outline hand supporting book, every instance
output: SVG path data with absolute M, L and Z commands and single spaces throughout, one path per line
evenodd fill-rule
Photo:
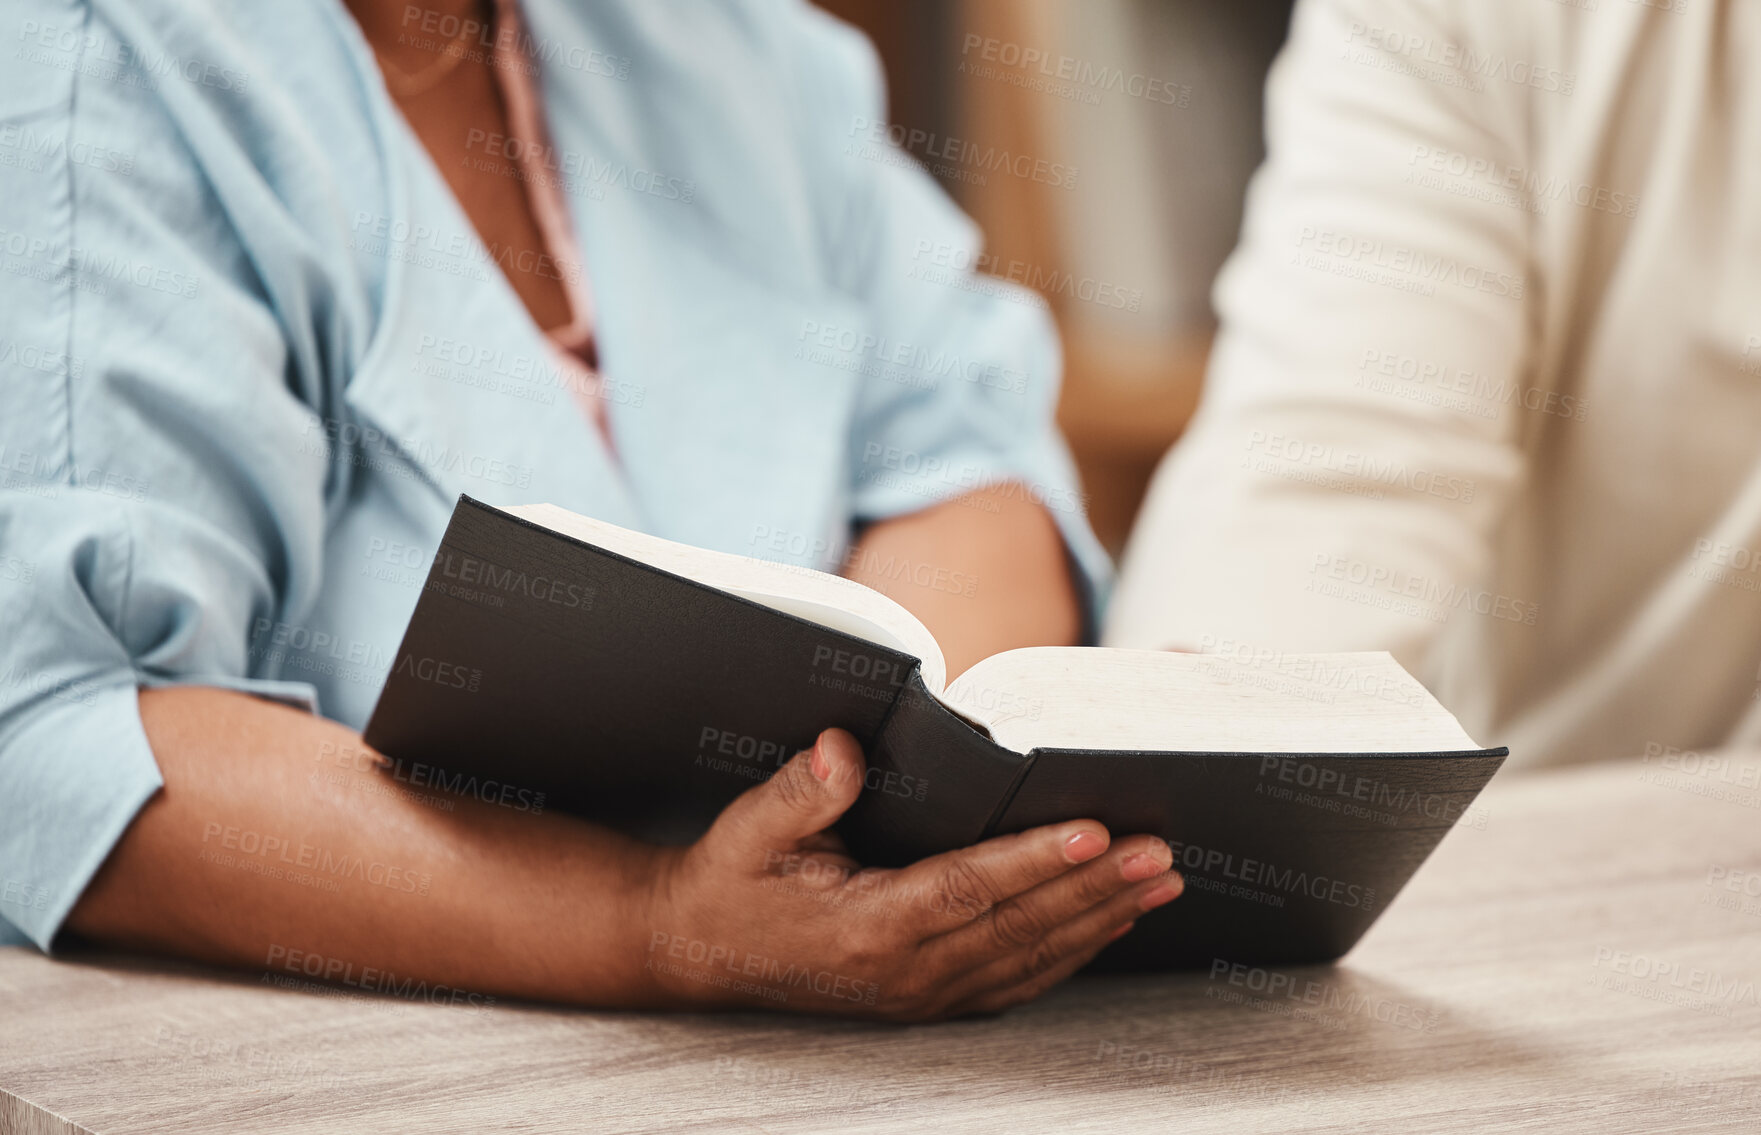
M 1084 820 L 1049 825 L 933 857 L 901 869 L 862 868 L 831 829 L 860 793 L 865 765 L 858 742 L 843 730 L 828 730 L 768 780 L 733 801 L 702 838 L 688 847 L 660 849 L 644 916 L 637 920 L 647 942 L 646 972 L 656 1004 L 679 1008 L 778 1009 L 913 1021 L 999 1011 L 1035 997 L 1083 966 L 1145 912 L 1172 901 L 1183 889 L 1164 842 L 1150 835 L 1112 840 L 1100 824 Z

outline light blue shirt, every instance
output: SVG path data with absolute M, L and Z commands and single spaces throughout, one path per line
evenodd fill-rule
M 1059 352 L 1044 307 L 1028 293 L 969 274 L 979 236 L 929 179 L 886 141 L 879 69 L 865 41 L 799 0 L 526 0 L 553 150 L 591 286 L 613 454 L 559 378 L 545 340 L 387 95 L 364 39 L 338 0 L 238 4 L 217 0 L 31 0 L 7 5 L 0 44 L 0 938 L 47 945 L 98 867 L 161 780 L 137 713 L 137 686 L 220 685 L 302 704 L 357 729 L 366 721 L 458 494 L 503 504 L 543 501 L 697 545 L 835 569 L 855 523 L 913 511 L 990 481 L 1015 480 L 1052 510 L 1093 596 L 1107 576 L 1052 420 Z

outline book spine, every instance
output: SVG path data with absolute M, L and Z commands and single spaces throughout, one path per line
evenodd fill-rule
M 1003 818 L 1032 769 L 1035 761 L 1035 753 L 1029 753 L 1021 762 L 1012 780 L 984 825 L 981 839 L 988 839 L 998 834 Z
M 864 864 L 882 866 L 900 865 L 979 841 L 1003 812 L 1029 761 L 1002 747 L 960 718 L 927 691 L 920 674 L 914 671 L 868 749 L 864 790 L 838 827 L 852 853 Z

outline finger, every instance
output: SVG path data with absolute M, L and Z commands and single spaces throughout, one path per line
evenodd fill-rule
M 1183 881 L 1177 873 L 1168 872 L 1137 883 L 1108 900 L 1056 926 L 1041 937 L 970 970 L 950 985 L 949 999 L 964 1002 L 988 991 L 1027 985 L 1045 973 L 1061 969 L 1070 958 L 1089 955 L 1104 946 L 1141 915 L 1175 900 L 1183 889 Z M 946 963 L 930 960 L 932 966 Z
M 849 852 L 843 840 L 835 831 L 826 830 L 810 836 L 799 842 L 799 854 L 781 856 L 774 864 L 767 862 L 770 873 L 804 882 L 816 887 L 828 887 L 847 883 L 864 868 Z M 777 857 L 767 857 L 767 861 Z
M 1158 895 L 1150 902 L 1141 901 L 1144 893 L 1138 888 L 1077 921 L 1059 929 L 1043 943 L 967 975 L 950 994 L 948 1016 L 1002 1012 L 1010 1007 L 1033 1000 L 1089 963 L 1103 949 L 1132 929 L 1138 916 L 1177 897 L 1184 882 L 1173 872 L 1165 880 L 1159 879 L 1150 884 L 1152 894 L 1165 888 L 1173 891 L 1173 896 Z
M 801 842 L 801 849 L 819 854 L 852 858 L 842 837 L 833 830 L 824 830 L 809 837 Z
M 1091 961 L 1107 945 L 1119 936 L 1116 931 L 1105 935 L 1098 941 L 1091 941 L 1078 951 L 1063 958 L 1040 974 L 1014 985 L 991 989 L 952 1006 L 947 1013 L 952 1017 L 985 1014 L 995 1014 L 1036 999 L 1077 972 Z
M 767 873 L 785 883 L 811 890 L 848 890 L 851 883 L 864 869 L 854 858 L 819 852 L 798 854 L 766 855 Z
M 1100 908 L 1126 909 L 1116 901 L 1123 893 L 1135 896 L 1124 901 L 1130 906 L 1156 886 L 1172 864 L 1172 853 L 1165 842 L 1153 836 L 1139 835 L 1122 839 L 1105 855 L 996 905 L 988 914 L 926 943 L 926 957 L 945 972 L 961 973 L 1017 953 L 1044 940 L 1067 924 L 1094 925 L 1083 917 Z
M 997 837 L 974 846 L 924 859 L 895 873 L 890 882 L 899 899 L 910 906 L 912 920 L 921 937 L 932 937 L 968 924 L 996 905 L 1070 871 L 1074 867 L 1105 853 L 1111 840 L 1105 828 L 1093 820 L 1080 820 L 1032 829 L 1018 834 Z
M 724 809 L 701 842 L 708 849 L 733 856 L 736 862 L 749 862 L 755 872 L 773 869 L 784 857 L 813 841 L 853 803 L 861 788 L 864 762 L 859 743 L 845 730 L 831 729 L 821 733 L 813 747 L 798 754 L 767 781 L 744 792 Z

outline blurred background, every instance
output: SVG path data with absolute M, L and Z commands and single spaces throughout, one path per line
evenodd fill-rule
M 982 269 L 1037 289 L 1051 303 L 1065 347 L 1065 382 L 1059 417 L 1080 467 L 1096 531 L 1111 551 L 1119 552 L 1155 464 L 1184 427 L 1196 403 L 1214 325 L 1209 299 L 1211 283 L 1238 234 L 1244 189 L 1262 154 L 1261 95 L 1265 74 L 1287 31 L 1292 0 L 817 0 L 823 8 L 866 31 L 880 52 L 888 76 L 891 121 L 909 130 L 908 147 L 985 231 L 988 252 Z M 944 160 L 950 138 L 1075 171 L 1034 179 Z

